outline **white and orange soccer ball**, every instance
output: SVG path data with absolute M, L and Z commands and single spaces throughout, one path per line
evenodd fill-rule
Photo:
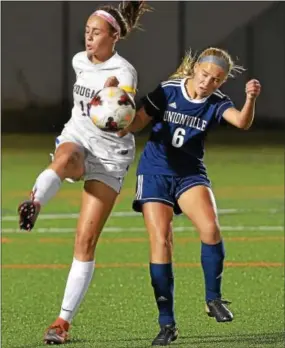
M 123 90 L 117 87 L 105 87 L 94 96 L 89 105 L 89 115 L 94 125 L 104 131 L 111 132 L 115 132 L 123 129 L 127 127 L 133 120 L 136 112 L 135 107 L 135 103 L 127 93 Z

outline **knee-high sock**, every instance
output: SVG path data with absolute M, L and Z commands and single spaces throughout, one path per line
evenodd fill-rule
M 150 271 L 151 281 L 154 291 L 154 293 L 159 313 L 158 321 L 161 326 L 171 324 L 175 324 L 174 307 L 174 279 L 172 267 L 172 263 L 166 264 L 156 264 L 150 263 Z
M 33 199 L 43 205 L 57 193 L 60 187 L 62 182 L 60 178 L 53 169 L 46 169 L 40 174 L 36 180 L 35 184 L 33 188 Z
M 213 245 L 209 245 L 202 242 L 201 249 L 201 261 L 204 274 L 205 284 L 205 293 L 206 301 L 212 300 L 216 299 L 221 298 L 221 287 L 223 268 L 225 253 L 223 241 L 222 241 L 217 244 Z
M 70 323 L 76 312 L 86 293 L 90 283 L 93 276 L 94 271 L 95 261 L 83 262 L 79 261 L 74 258 L 69 274 L 66 285 L 64 296 L 60 313 L 59 317 L 69 322 Z

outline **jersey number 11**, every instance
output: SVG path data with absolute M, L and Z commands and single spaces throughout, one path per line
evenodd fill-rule
M 86 105 L 86 109 L 85 111 L 85 106 L 83 101 L 80 101 L 81 108 L 82 112 L 82 116 L 88 116 L 89 118 L 90 114 L 90 108 L 91 106 L 88 102 Z

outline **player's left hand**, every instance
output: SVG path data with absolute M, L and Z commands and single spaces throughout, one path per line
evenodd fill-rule
M 106 87 L 117 87 L 119 84 L 119 80 L 114 76 L 110 76 L 112 77 L 109 77 L 106 81 L 104 85 L 104 89 Z
M 129 133 L 130 133 L 131 130 L 130 127 L 131 126 L 127 127 L 126 128 L 121 130 L 118 132 L 117 133 L 118 137 L 121 137 L 119 138 L 123 137 Z
M 246 85 L 245 91 L 247 95 L 247 98 L 251 99 L 255 99 L 259 96 L 261 89 L 261 85 L 259 81 L 255 79 L 251 79 L 253 80 L 248 81 Z

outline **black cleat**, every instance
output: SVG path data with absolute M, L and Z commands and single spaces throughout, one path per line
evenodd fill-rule
M 230 311 L 226 306 L 232 302 L 228 302 L 230 301 L 219 299 L 215 299 L 217 300 L 211 300 L 207 302 L 206 307 L 206 312 L 209 317 L 213 317 L 215 318 L 217 322 L 231 322 L 233 319 L 233 315 Z
M 178 337 L 178 330 L 175 325 L 171 324 L 173 325 L 168 325 L 162 326 L 160 331 L 159 333 L 153 341 L 152 344 L 152 346 L 165 346 L 170 345 L 171 342 L 175 341 Z
M 18 208 L 19 220 L 19 225 L 20 229 L 24 230 L 31 231 L 34 226 L 36 220 L 40 211 L 40 204 L 37 202 L 31 200 L 27 200 L 20 204 Z

